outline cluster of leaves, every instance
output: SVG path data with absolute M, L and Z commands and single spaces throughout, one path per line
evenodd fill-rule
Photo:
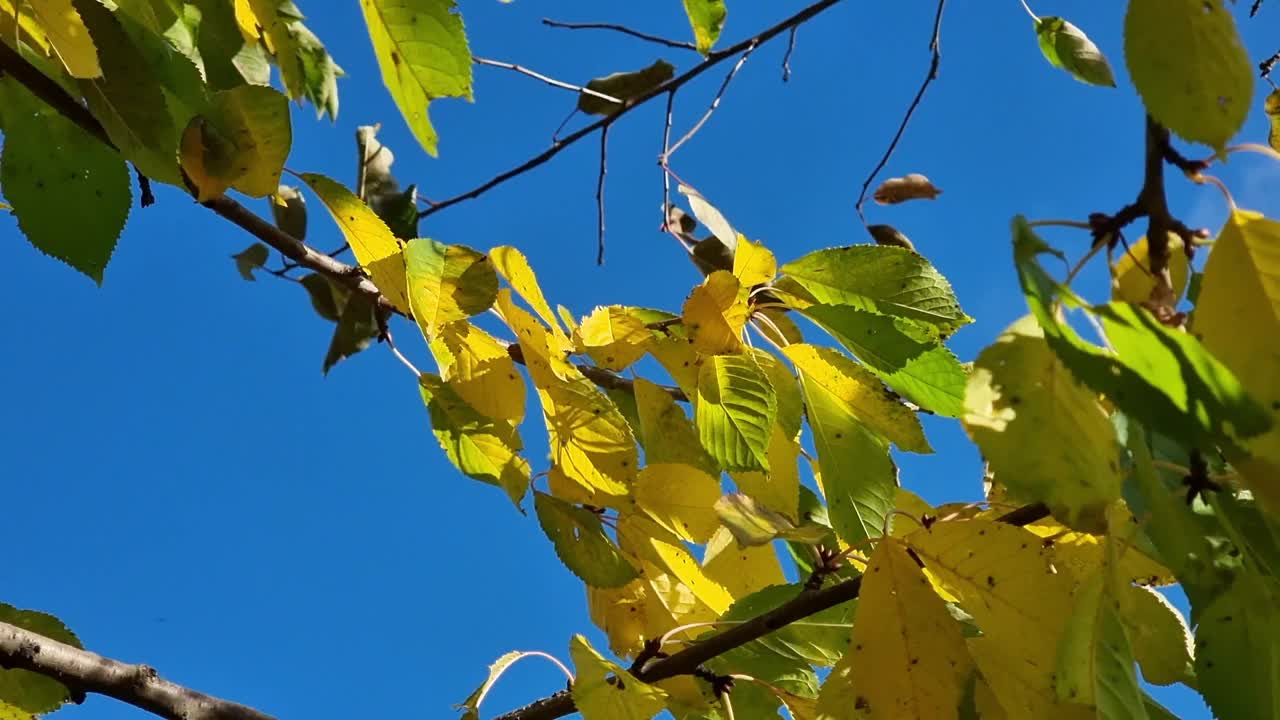
M 525 513 L 528 500 L 557 557 L 584 583 L 591 615 L 620 659 L 692 643 L 828 586 L 861 577 L 859 597 L 715 657 L 700 672 L 651 683 L 574 637 L 572 698 L 584 717 L 770 718 L 926 717 L 1169 718 L 1138 684 L 1184 683 L 1201 691 L 1221 719 L 1270 718 L 1280 703 L 1280 374 L 1280 222 L 1234 209 L 1199 274 L 1174 251 L 1172 294 L 1187 307 L 1185 327 L 1164 324 L 1147 307 L 1161 281 L 1148 273 L 1145 238 L 1117 265 L 1111 301 L 1091 305 L 1039 264 L 1051 249 L 1021 216 L 1013 222 L 1013 258 L 1029 311 L 967 366 L 945 343 L 970 321 L 945 278 L 904 239 L 885 231 L 877 244 L 823 249 L 782 264 L 690 187 L 679 187 L 690 213 L 671 208 L 670 223 L 704 276 L 677 312 L 604 304 L 582 318 L 548 301 L 523 253 L 511 246 L 480 250 L 418 237 L 416 195 L 391 175 L 392 156 L 369 126 L 358 133 L 359 171 L 354 191 L 316 173 L 297 175 L 334 218 L 357 261 L 391 307 L 415 321 L 436 364 L 417 378 L 433 434 L 462 475 L 495 486 Z M 152 179 L 186 187 L 203 202 L 231 190 L 271 200 L 277 225 L 299 240 L 306 236 L 301 189 L 278 184 L 290 143 L 287 98 L 307 98 L 322 112 L 336 113 L 336 68 L 287 0 L 222 3 L 49 1 L 29 15 L 0 0 L 0 30 L 8 19 L 21 54 L 74 97 L 82 97 L 115 148 L 100 143 L 10 77 L 2 78 L 3 186 L 29 240 L 99 280 L 130 203 L 126 160 Z M 1125 62 L 1153 121 L 1221 153 L 1248 115 L 1254 81 L 1233 20 L 1221 0 L 1129 0 Z M 385 82 L 424 149 L 437 148 L 425 106 L 435 97 L 470 97 L 470 56 L 460 18 L 448 0 L 361 0 Z M 892 452 L 932 453 L 919 413 L 958 419 L 989 463 L 987 504 L 932 507 L 901 486 Z M 300 278 L 318 313 L 337 323 L 325 369 L 385 334 L 385 319 L 369 296 L 318 274 Z M 1035 18 L 1045 57 L 1087 83 L 1115 85 L 1107 60 L 1077 27 L 1059 18 Z M 600 79 L 589 88 L 619 100 L 637 96 L 672 76 L 671 65 Z M 726 17 L 719 0 L 684 0 L 700 52 L 710 53 Z M 43 713 L 24 680 L 0 671 L 0 711 Z M 914 174 L 885 183 L 875 197 L 886 204 L 939 195 L 925 177 Z M 550 452 L 532 461 L 523 451 L 531 395 L 537 398 Z M 997 521 L 996 506 L 1042 502 L 1053 515 L 1022 528 Z M 1175 582 L 1188 593 L 1195 631 L 1152 587 Z M 473 718 L 493 680 L 520 655 L 507 655 L 461 708 Z M 235 257 L 247 278 L 268 260 L 266 246 L 253 246 Z M 60 209 L 70 200 L 98 207 L 92 229 Z M 1069 320 L 1069 311 L 1093 321 L 1103 341 L 1090 343 Z M 608 100 L 583 93 L 579 109 L 601 115 L 616 111 Z M 266 86 L 268 61 L 278 66 L 288 96 Z

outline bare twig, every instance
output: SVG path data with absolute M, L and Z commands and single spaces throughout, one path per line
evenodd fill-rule
M 1273 88 L 1277 87 L 1275 81 L 1271 78 L 1271 74 L 1280 60 L 1280 51 L 1278 51 L 1259 64 L 1260 76 L 1271 84 Z
M 782 65 L 782 80 L 784 83 L 789 81 L 791 74 L 791 69 L 790 62 L 795 49 L 798 29 L 798 27 L 792 27 L 789 34 L 788 45 L 783 58 Z
M 1257 14 L 1263 3 L 1263 0 L 1254 0 L 1250 10 L 1249 17 L 1252 18 Z
M 925 78 L 907 109 L 901 122 L 892 140 L 881 158 L 863 183 L 855 208 L 863 224 L 868 225 L 862 209 L 866 199 L 867 192 L 879 173 L 887 164 L 900 141 L 914 113 L 931 83 L 937 78 L 941 59 L 940 44 L 940 32 L 944 9 L 946 0 L 939 0 L 937 7 L 929 45 L 931 56 L 928 72 Z
M 697 45 L 684 41 L 676 41 L 642 32 L 617 24 L 589 22 L 585 23 L 577 23 L 556 21 L 545 17 L 541 22 L 548 27 L 569 29 L 573 30 L 580 29 L 598 29 L 614 31 L 667 47 L 697 51 Z
M 653 88 L 644 94 L 627 100 L 617 112 L 602 118 L 572 133 L 549 148 L 518 165 L 493 177 L 468 191 L 439 202 L 432 207 L 419 213 L 420 219 L 462 202 L 476 198 L 493 188 L 544 164 L 568 147 L 596 131 L 613 124 L 633 110 L 660 95 L 677 90 L 709 69 L 729 58 L 745 52 L 749 47 L 761 45 L 820 14 L 842 0 L 819 0 L 773 26 L 728 48 L 710 53 L 706 60 L 678 76 Z
M 600 160 L 596 194 L 598 218 L 598 242 L 597 265 L 604 265 L 605 243 L 605 232 L 606 228 L 604 194 L 605 182 L 607 171 L 607 155 L 608 127 L 602 129 L 600 147 Z
M 154 669 L 144 665 L 128 664 L 53 640 L 7 623 L 0 622 L 0 668 L 27 670 L 56 680 L 79 693 L 93 693 L 111 697 L 170 720 L 272 720 L 271 716 L 249 707 L 201 693 L 161 678 Z
M 663 188 L 663 199 L 662 208 L 663 218 L 661 227 L 668 232 L 674 233 L 675 231 L 668 227 L 670 200 L 670 175 L 666 167 L 666 159 L 670 151 L 670 138 L 673 119 L 673 111 L 675 95 L 675 91 L 668 92 L 664 124 L 662 144 L 662 151 L 659 156 L 658 163 L 662 170 Z
M 536 79 L 554 87 L 573 91 L 598 98 L 614 104 L 622 105 L 623 101 L 611 96 L 586 87 L 579 86 L 557 80 L 517 64 L 478 57 L 472 57 L 475 64 L 501 68 L 517 72 Z
M 664 168 L 670 156 L 674 154 L 680 147 L 694 136 L 707 122 L 718 107 L 731 82 L 743 66 L 756 47 L 754 43 L 748 46 L 726 76 L 707 110 L 692 128 L 664 153 L 663 162 Z

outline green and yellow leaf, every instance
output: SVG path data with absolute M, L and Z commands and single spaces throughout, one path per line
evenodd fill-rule
M 648 720 L 666 708 L 667 696 L 661 689 L 641 682 L 619 665 L 607 660 L 591 647 L 583 635 L 575 635 L 571 644 L 570 653 L 577 675 L 571 687 L 574 704 L 585 720 Z
M 768 377 L 753 357 L 734 355 L 718 355 L 707 359 L 700 370 L 695 407 L 695 416 L 701 444 L 722 469 L 731 471 L 770 470 L 767 449 L 771 432 L 778 410 L 778 397 Z
M 539 522 L 544 532 L 552 542 L 558 557 L 571 571 L 591 587 L 610 588 L 623 586 L 637 577 L 637 571 L 605 533 L 600 516 L 596 513 L 535 490 L 534 503 Z
M 406 244 L 404 251 L 409 299 L 414 318 L 428 341 L 434 340 L 443 326 L 484 312 L 494 304 L 498 290 L 498 278 L 492 264 L 486 256 L 468 247 L 459 245 L 446 245 L 430 239 L 413 239 Z

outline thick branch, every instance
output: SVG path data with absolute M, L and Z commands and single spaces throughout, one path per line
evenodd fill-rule
M 249 707 L 194 691 L 161 678 L 153 668 L 119 662 L 45 637 L 0 621 L 0 668 L 27 670 L 52 678 L 77 691 L 106 695 L 170 720 L 273 720 L 270 716 Z
M 680 75 L 639 96 L 628 100 L 616 113 L 602 118 L 554 143 L 551 147 L 521 164 L 496 176 L 474 188 L 451 198 L 441 201 L 419 213 L 420 219 L 467 200 L 476 198 L 495 187 L 542 165 L 571 145 L 593 133 L 611 125 L 625 115 L 657 96 L 677 90 L 709 69 L 729 58 L 745 52 L 809 20 L 841 0 L 819 0 L 765 31 L 725 49 L 711 53 L 706 60 Z
M 679 675 L 691 674 L 702 664 L 731 650 L 763 637 L 792 623 L 858 597 L 862 580 L 860 576 L 821 590 L 806 590 L 790 601 L 745 623 L 737 625 L 668 657 L 651 662 L 636 672 L 638 678 L 646 682 L 654 682 Z M 571 694 L 562 691 L 499 717 L 498 720 L 550 720 L 573 713 L 575 709 Z M 1026 525 L 1048 516 L 1049 510 L 1042 504 L 1034 504 L 1017 509 L 999 517 L 997 521 L 1019 526 Z

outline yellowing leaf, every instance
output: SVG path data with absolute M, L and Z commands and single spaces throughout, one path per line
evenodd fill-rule
M 751 547 L 765 545 L 777 538 L 812 544 L 820 543 L 830 530 L 825 526 L 812 524 L 798 527 L 786 516 L 758 503 L 750 496 L 743 493 L 730 493 L 715 502 L 715 513 L 740 546 Z
M 1275 512 L 1280 506 L 1280 404 L 1280 345 L 1276 339 L 1280 334 L 1280 223 L 1249 210 L 1236 210 L 1231 215 L 1210 252 L 1192 324 L 1192 330 L 1208 350 L 1240 379 L 1248 392 L 1269 414 L 1272 424 L 1269 431 L 1246 442 L 1244 447 L 1258 459 L 1256 464 L 1239 463 L 1247 481 L 1261 500 Z
M 1055 685 L 1058 698 L 1063 701 L 1096 707 L 1098 718 L 1124 720 L 1145 718 L 1142 695 L 1138 686 L 1131 649 L 1117 610 L 1118 600 L 1103 588 L 1107 585 L 1103 574 L 1097 574 L 1079 590 L 1059 650 L 1059 661 Z
M 769 436 L 777 414 L 777 395 L 768 378 L 752 357 L 725 355 L 708 358 L 700 370 L 695 408 L 696 423 L 702 445 L 722 468 L 730 471 L 769 470 L 767 451 Z
M 791 518 L 797 517 L 800 481 L 798 463 L 801 448 L 799 443 L 784 430 L 778 422 L 771 430 L 766 453 L 769 459 L 769 469 L 768 473 L 756 471 L 743 471 L 732 473 L 732 477 L 740 490 L 759 502 Z
M 471 248 L 459 245 L 446 245 L 430 239 L 415 239 L 408 242 L 403 253 L 407 267 L 407 283 L 413 316 L 426 338 L 432 340 L 443 325 L 481 313 L 493 305 L 498 289 L 498 277 L 487 257 Z
M 1118 258 L 1113 270 L 1114 279 L 1112 296 L 1113 300 L 1142 304 L 1150 299 L 1152 290 L 1155 286 L 1155 278 L 1149 270 L 1149 249 L 1147 237 L 1143 236 Z M 1170 233 L 1168 239 L 1171 286 L 1175 297 L 1181 297 L 1186 288 L 1190 270 L 1188 258 L 1182 248 L 1182 241 L 1177 235 Z
M 1025 316 L 1005 331 L 997 341 L 980 354 L 968 383 L 964 427 L 981 449 L 997 478 L 1021 500 L 1045 502 L 1067 524 L 1083 531 L 1104 527 L 1102 512 L 1108 504 L 1119 497 L 1122 480 L 1119 463 L 1120 450 L 1112 426 L 1095 392 L 1078 382 L 1046 342 L 1034 316 Z
M 917 173 L 913 173 L 902 177 L 897 177 L 886 180 L 874 191 L 873 198 L 877 203 L 885 205 L 896 204 L 915 199 L 936 199 L 942 192 L 924 175 Z
M 740 235 L 734 256 L 733 275 L 738 278 L 742 287 L 749 288 L 759 284 L 771 281 L 776 275 L 777 269 L 777 262 L 774 254 L 761 244 L 753 242 Z
M 1264 111 L 1268 118 L 1270 123 L 1270 127 L 1268 135 L 1268 144 L 1274 149 L 1280 149 L 1280 89 L 1271 91 L 1264 102 Z
M 296 99 L 302 96 L 304 70 L 298 55 L 293 33 L 290 26 L 302 18 L 292 0 L 249 0 L 249 4 L 256 22 L 261 28 L 261 33 L 275 56 L 281 79 L 290 98 Z
M 213 95 L 211 103 L 203 114 L 192 119 L 182 134 L 180 162 L 184 173 L 196 188 L 198 201 L 203 202 L 224 192 L 229 186 L 254 197 L 267 197 L 277 193 L 284 163 L 291 147 L 292 139 L 288 102 L 284 96 L 269 87 L 243 85 Z
M 685 338 L 669 336 L 657 339 L 648 351 L 656 359 L 672 377 L 688 398 L 696 397 L 698 380 L 702 366 L 707 358 L 702 358 Z
M 1238 34 L 1234 18 L 1225 0 L 1130 0 L 1125 22 L 1125 58 L 1130 74 L 1148 112 L 1158 122 L 1189 141 L 1204 143 L 1220 150 L 1242 126 L 1248 114 L 1253 95 L 1253 72 L 1249 56 Z
M 907 452 L 932 453 L 917 416 L 885 387 L 875 375 L 834 349 L 804 344 L 795 344 L 784 348 L 784 352 L 809 382 L 821 387 L 845 405 L 849 411 L 871 430 Z
M 495 419 L 519 423 L 524 417 L 526 391 L 524 383 L 506 346 L 481 329 L 465 321 L 457 321 L 443 326 L 430 344 L 431 351 L 437 362 L 442 376 L 457 393 L 480 414 Z
M 619 588 L 599 588 L 587 587 L 588 608 L 592 621 L 608 636 L 611 652 L 621 657 L 632 656 L 641 649 L 646 639 L 650 637 L 659 637 L 664 630 L 657 627 L 649 628 L 645 610 L 649 592 L 648 583 L 642 580 L 635 580 Z
M 891 720 L 910 718 L 918 720 L 956 718 L 966 683 L 973 667 L 959 627 L 940 598 L 934 593 L 916 561 L 897 540 L 886 539 L 878 543 L 863 578 L 849 651 L 837 664 L 821 690 L 818 705 L 819 717 L 837 719 L 853 717 L 852 708 L 864 710 L 860 717 Z
M 455 392 L 451 386 L 432 373 L 424 373 L 419 377 L 421 395 L 430 412 L 432 430 L 449 458 L 459 470 L 469 477 L 502 488 L 518 507 L 529 486 L 530 472 L 528 462 L 519 456 L 522 445 L 517 429 L 508 422 L 482 416 Z
M 480 720 L 479 707 L 491 688 L 501 675 L 512 665 L 519 660 L 531 654 L 527 652 L 512 651 L 503 655 L 490 665 L 487 678 L 464 702 L 454 707 L 464 710 L 462 720 Z
M 695 34 L 696 43 L 698 51 L 704 55 L 708 54 L 720 35 L 727 16 L 727 11 L 724 0 L 684 0 L 685 10 Z
M 437 153 L 437 136 L 428 116 L 428 103 L 436 98 L 453 97 L 472 99 L 472 59 L 462 21 L 453 0 L 361 0 L 361 5 L 384 83 L 415 136 L 426 151 L 434 157 Z
M 642 378 L 637 378 L 633 386 L 640 425 L 640 439 L 645 451 L 645 461 L 650 465 L 664 463 L 682 463 L 702 470 L 708 474 L 718 473 L 717 467 L 700 443 L 697 432 L 683 410 L 664 389 Z
M 1052 519 L 1046 519 L 1024 526 L 1027 530 L 1044 539 L 1045 555 L 1058 571 L 1066 575 L 1077 583 L 1082 584 L 1101 571 L 1106 563 L 1104 543 L 1108 536 L 1073 531 Z M 1161 585 L 1173 584 L 1174 580 L 1171 571 L 1125 540 L 1113 536 L 1109 539 L 1121 547 L 1114 569 L 1117 576 L 1128 582 Z
M 1010 717 L 1040 717 L 1045 703 L 1051 703 L 1053 675 L 1057 664 L 1057 648 L 1072 608 L 1071 583 L 1066 577 L 1053 573 L 1041 552 L 1041 539 L 1020 528 L 988 520 L 966 520 L 937 523 L 908 535 L 903 541 L 921 557 L 932 578 L 954 595 L 983 631 L 983 636 L 969 640 L 971 652 Z
M 588 585 L 594 587 L 616 587 L 624 585 L 637 577 L 637 570 L 630 564 L 610 538 L 605 534 L 600 516 L 592 511 L 578 507 L 547 494 L 534 492 L 536 514 L 543 531 L 553 543 L 557 555 L 566 566 Z
M 575 374 L 562 381 L 555 381 L 539 387 L 549 439 L 552 462 L 562 470 L 566 476 L 591 491 L 624 496 L 633 483 L 638 469 L 638 451 L 629 425 L 623 415 L 606 395 L 574 369 Z M 522 312 L 515 308 L 506 308 L 515 312 Z
M 1163 595 L 1149 588 L 1126 586 L 1121 596 L 1120 613 L 1131 643 L 1134 656 L 1140 666 L 1144 681 L 1156 685 L 1168 685 L 1177 682 L 1194 683 L 1193 656 L 1193 641 L 1185 620 L 1178 611 Z
M 538 320 L 521 308 L 515 305 L 510 290 L 504 288 L 498 292 L 496 306 L 503 319 L 514 332 L 521 348 L 523 360 L 535 385 L 540 388 L 550 387 L 561 382 L 581 378 L 581 373 L 566 360 L 566 348 Z
M 347 189 L 329 178 L 314 173 L 304 173 L 300 177 L 322 201 L 338 225 L 361 267 L 365 269 L 381 292 L 395 307 L 407 314 L 411 312 L 407 289 L 405 261 L 400 242 L 381 219 L 366 205 Z
M 643 357 L 653 339 L 653 332 L 646 327 L 645 321 L 627 308 L 619 306 L 602 306 L 596 308 L 578 327 L 577 335 L 581 340 L 581 349 L 589 355 L 598 366 L 614 371 L 621 371 Z
M 26 5 L 23 0 L 0 0 L 0 37 L 11 38 L 17 38 L 43 53 L 48 54 L 51 47 L 49 41 L 39 21 L 30 12 L 25 12 Z M 24 12 L 19 12 L 15 9 L 19 6 L 23 6 Z
M 694 349 L 701 353 L 710 355 L 736 353 L 742 349 L 742 331 L 748 318 L 747 293 L 735 276 L 727 271 L 716 271 L 707 277 L 703 284 L 694 288 L 683 306 L 682 320 Z
M 666 693 L 656 687 L 642 683 L 622 667 L 607 660 L 591 647 L 583 635 L 575 635 L 570 647 L 570 653 L 577 675 L 571 689 L 575 706 L 585 720 L 648 720 L 666 708 Z
M 73 78 L 94 78 L 102 75 L 95 45 L 83 21 L 69 0 L 36 0 L 30 3 L 24 3 L 39 20 L 45 35 Z
M 720 484 L 716 478 L 697 468 L 682 464 L 651 464 L 640 470 L 633 492 L 637 506 L 659 524 L 685 540 L 697 543 L 705 543 L 720 525 L 714 506 L 720 495 Z
M 523 253 L 511 246 L 499 246 L 490 251 L 490 257 L 497 271 L 507 282 L 515 293 L 525 301 L 545 324 L 558 334 L 563 333 L 538 284 L 537 278 Z
M 619 541 L 624 550 L 630 552 L 664 570 L 686 587 L 717 616 L 723 614 L 732 603 L 733 599 L 723 587 L 709 578 L 678 538 L 647 517 L 635 515 L 623 515 L 618 522 Z
M 734 598 L 741 598 L 771 585 L 781 585 L 786 583 L 776 552 L 771 546 L 743 546 L 737 543 L 728 529 L 720 527 L 707 543 L 703 561 L 703 569 L 707 577 L 723 586 Z

